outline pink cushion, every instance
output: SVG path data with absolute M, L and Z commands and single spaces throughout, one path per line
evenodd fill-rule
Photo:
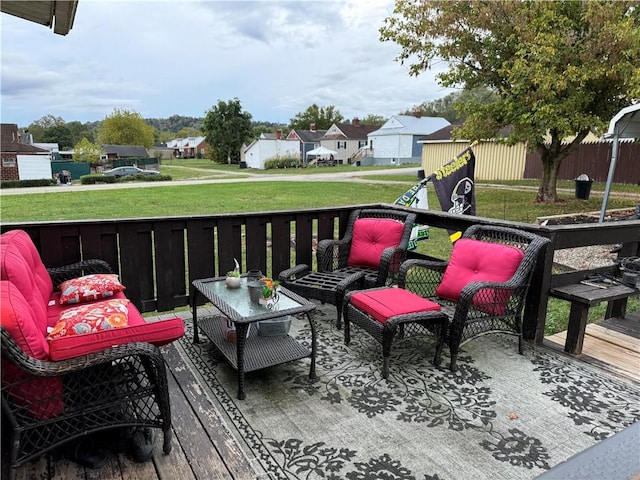
M 455 242 L 450 259 L 442 280 L 436 291 L 437 296 L 457 302 L 462 289 L 468 284 L 475 281 L 504 282 L 510 279 L 516 271 L 524 257 L 524 253 L 516 247 L 471 239 L 463 238 Z M 486 312 L 499 315 L 504 314 L 510 291 L 504 291 L 494 292 L 490 289 L 483 289 L 477 293 L 473 300 L 474 306 Z
M 85 355 L 119 345 L 134 342 L 147 342 L 159 346 L 166 344 L 178 339 L 184 335 L 184 324 L 182 319 L 178 318 L 156 321 L 145 321 L 133 304 L 128 303 L 128 327 L 101 331 L 95 333 L 57 338 L 49 341 L 50 360 L 62 360 Z
M 63 410 L 62 392 L 63 388 L 60 379 L 56 377 L 36 377 L 26 373 L 15 365 L 4 359 L 2 363 L 2 381 L 6 384 L 16 384 L 9 390 L 17 403 L 27 407 L 33 416 L 38 419 L 46 419 L 59 415 Z M 44 333 L 38 329 L 33 321 L 33 311 L 17 287 L 10 282 L 2 280 L 0 284 L 0 322 L 21 349 L 30 356 L 42 360 L 47 360 L 49 356 L 49 348 Z
M 33 275 L 37 289 L 40 295 L 42 304 L 45 304 L 51 294 L 53 287 L 51 279 L 30 236 L 24 230 L 13 230 L 0 235 L 0 249 L 4 250 L 6 247 L 10 246 L 25 259 Z M 2 279 L 5 279 L 5 269 L 4 260 L 2 260 Z
M 59 303 L 65 305 L 70 305 L 100 299 L 108 298 L 119 292 L 123 291 L 126 288 L 120 283 L 117 274 L 90 274 L 84 276 L 68 280 L 61 283 L 58 288 L 61 292 Z
M 33 321 L 34 315 L 32 307 L 26 300 L 17 286 L 3 279 L 0 283 L 0 323 L 8 332 L 20 348 L 31 357 L 42 360 L 48 359 L 49 353 L 49 348 L 45 339 L 46 333 L 46 324 L 42 329 Z
M 389 247 L 397 247 L 401 240 L 404 228 L 404 224 L 399 221 L 388 219 L 366 218 L 360 218 L 355 221 L 351 247 L 348 262 L 348 266 L 360 266 L 374 268 L 378 268 L 383 251 Z
M 0 253 L 0 265 L 1 279 L 9 281 L 18 289 L 26 301 L 32 307 L 32 320 L 38 329 L 42 331 L 46 330 L 46 300 L 42 299 L 41 292 L 37 286 L 36 273 L 31 264 L 22 254 L 16 245 L 3 243 L 0 247 L 2 249 Z
M 438 311 L 442 308 L 438 304 L 411 292 L 400 288 L 386 288 L 375 290 L 365 290 L 352 294 L 351 299 L 351 304 L 369 315 L 381 323 L 385 325 L 389 318 L 400 315 L 428 311 Z

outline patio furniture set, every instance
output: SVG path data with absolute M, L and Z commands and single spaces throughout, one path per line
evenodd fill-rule
M 310 358 L 309 378 L 315 378 L 316 332 L 311 312 L 316 306 L 309 298 L 336 305 L 336 328 L 344 328 L 345 344 L 349 344 L 354 323 L 382 344 L 383 377 L 388 379 L 391 348 L 395 341 L 427 333 L 436 337 L 434 363 L 439 366 L 444 345 L 449 344 L 452 371 L 455 367 L 460 345 L 472 338 L 491 332 L 507 332 L 517 335 L 522 353 L 522 313 L 534 266 L 548 239 L 519 230 L 495 226 L 473 226 L 455 243 L 449 262 L 407 258 L 407 246 L 416 215 L 401 210 L 376 208 L 353 210 L 342 239 L 320 241 L 317 250 L 317 269 L 302 264 L 279 273 L 278 302 L 268 307 L 250 300 L 244 275 L 238 288 L 227 288 L 224 277 L 193 280 L 192 301 L 195 343 L 201 329 L 238 373 L 238 398 L 245 398 L 244 373 L 304 358 Z M 163 450 L 167 454 L 171 448 L 171 419 L 164 362 L 158 347 L 184 335 L 184 326 L 179 318 L 147 323 L 123 293 L 124 287 L 108 291 L 86 286 L 87 277 L 113 275 L 108 264 L 100 261 L 86 261 L 70 267 L 46 270 L 35 247 L 26 232 L 15 230 L 2 235 L 2 407 L 12 434 L 11 471 L 25 462 L 87 433 L 124 426 L 161 428 L 164 434 Z M 306 316 L 311 336 L 310 341 L 298 341 L 285 332 L 276 336 L 261 336 L 256 326 L 266 321 L 299 318 Z M 212 303 L 221 315 L 199 319 L 197 309 L 203 298 Z M 70 287 L 72 301 L 61 306 L 61 297 L 68 287 L 65 282 L 79 279 L 86 283 Z M 228 321 L 235 329 L 235 341 L 229 341 L 222 321 Z M 72 309 L 71 321 L 65 316 Z

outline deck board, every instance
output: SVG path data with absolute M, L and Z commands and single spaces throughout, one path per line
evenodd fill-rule
M 638 320 L 635 315 L 628 315 L 623 319 L 608 319 L 602 322 L 588 324 L 586 328 L 582 353 L 574 357 L 578 358 L 584 361 L 604 368 L 633 381 L 640 382 L 640 339 L 622 332 L 636 332 Z M 556 350 L 564 350 L 567 331 L 563 331 L 545 338 L 544 344 Z

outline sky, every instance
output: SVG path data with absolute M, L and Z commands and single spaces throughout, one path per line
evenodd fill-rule
M 394 60 L 400 51 L 398 44 L 379 41 L 379 29 L 393 11 L 394 0 L 204 1 L 79 0 L 73 29 L 65 36 L 54 34 L 52 29 L 4 13 L 0 15 L 1 43 L 1 121 L 24 127 L 46 115 L 82 122 L 102 120 L 118 108 L 137 112 L 144 118 L 166 118 L 172 115 L 202 117 L 219 102 L 238 98 L 244 111 L 249 112 L 254 120 L 288 124 L 293 117 L 315 103 L 321 107 L 334 106 L 347 119 L 374 114 L 387 118 L 425 102 L 443 97 L 452 91 L 439 86 L 435 80 L 436 69 L 415 77 L 409 75 L 407 67 Z

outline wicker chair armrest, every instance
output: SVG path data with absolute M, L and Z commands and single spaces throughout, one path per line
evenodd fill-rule
M 52 280 L 55 290 L 64 281 L 90 274 L 113 273 L 112 269 L 108 263 L 102 260 L 96 259 L 90 259 L 68 265 L 59 267 L 49 268 L 47 270 Z
M 339 268 L 345 267 L 348 257 L 351 244 L 350 240 L 341 239 L 337 240 L 333 239 L 324 239 L 319 242 L 316 253 L 318 271 L 333 271 Z
M 448 264 L 448 261 L 438 261 L 422 259 L 410 259 L 404 261 L 401 265 L 398 277 L 398 285 L 403 288 L 425 297 L 434 297 L 436 289 L 440 283 L 445 270 Z
M 309 273 L 310 269 L 308 265 L 304 264 L 300 264 L 291 268 L 281 271 L 278 276 L 278 280 L 281 282 L 287 282 L 295 280 Z
M 387 247 L 382 253 L 378 269 L 378 278 L 377 285 L 381 286 L 388 283 L 396 283 L 402 262 L 406 259 L 406 249 L 399 247 Z
M 163 363 L 163 357 L 158 347 L 146 342 L 137 342 L 119 345 L 93 353 L 59 361 L 48 361 L 36 359 L 27 355 L 13 340 L 9 334 L 4 328 L 0 327 L 2 340 L 2 355 L 26 372 L 35 376 L 46 377 L 56 376 L 72 372 L 81 371 L 89 367 L 101 364 L 109 364 L 120 359 L 136 355 L 148 358 L 155 362 Z

